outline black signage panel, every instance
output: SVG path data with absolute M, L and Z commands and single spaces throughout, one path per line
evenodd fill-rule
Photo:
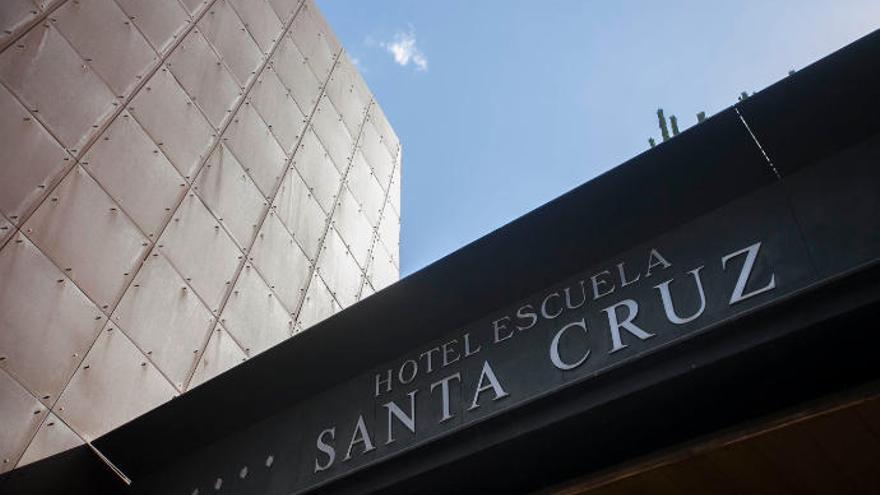
M 577 382 L 581 382 L 720 325 L 727 320 L 772 303 L 820 279 L 790 205 L 785 183 L 777 183 L 606 261 L 580 274 L 490 314 L 354 379 L 219 442 L 172 468 L 175 473 L 162 475 L 163 483 L 173 478 L 176 490 L 210 489 L 218 479 L 205 479 L 205 472 L 226 473 L 224 490 L 232 490 L 246 478 L 228 476 L 257 457 L 273 474 L 259 482 L 264 493 L 300 493 L 467 427 Z M 248 494 L 258 481 L 248 481 Z M 370 332 L 369 321 L 359 331 Z

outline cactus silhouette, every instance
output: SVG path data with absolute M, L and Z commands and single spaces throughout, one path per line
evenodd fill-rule
M 662 137 L 662 141 L 664 142 L 668 141 L 670 137 L 664 112 L 662 108 L 657 110 L 657 114 Z
M 668 123 L 663 109 L 659 108 L 657 111 L 658 125 L 661 132 L 662 142 L 668 141 L 672 137 L 674 137 L 680 134 L 680 130 L 678 124 L 678 118 L 674 115 L 669 116 Z M 697 123 L 702 123 L 706 118 L 706 113 L 702 111 L 696 114 L 697 119 Z M 653 148 L 657 145 L 657 141 L 653 138 L 648 138 L 648 142 L 651 148 Z M 670 133 L 670 126 L 671 128 L 671 136 Z M 745 93 L 746 97 L 749 96 Z

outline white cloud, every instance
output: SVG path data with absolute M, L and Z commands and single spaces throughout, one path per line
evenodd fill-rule
M 400 65 L 405 67 L 411 63 L 415 66 L 416 70 L 423 71 L 427 71 L 428 67 L 428 61 L 426 57 L 416 44 L 416 39 L 414 30 L 411 26 L 408 32 L 398 31 L 395 35 L 393 41 L 385 43 L 380 43 L 382 47 L 393 56 L 395 62 Z
M 362 73 L 366 73 L 367 71 L 366 67 L 363 65 L 359 58 L 355 57 L 351 57 L 350 60 L 351 62 L 358 71 Z

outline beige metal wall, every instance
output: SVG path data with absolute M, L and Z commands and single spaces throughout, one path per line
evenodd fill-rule
M 128 0 L 1 0 L 0 7 L 0 356 L 0 473 L 91 440 L 278 343 L 397 280 L 400 197 L 400 146 L 385 117 L 311 0 Z

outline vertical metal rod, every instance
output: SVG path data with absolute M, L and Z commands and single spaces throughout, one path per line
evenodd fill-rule
M 768 164 L 771 170 L 775 174 L 776 178 L 781 180 L 781 176 L 777 169 L 752 130 L 740 112 L 737 106 L 734 106 L 734 109 L 740 120 L 761 152 Z
M 132 482 L 130 478 L 129 478 L 89 441 L 86 441 L 86 445 L 109 467 L 126 485 L 131 485 Z

